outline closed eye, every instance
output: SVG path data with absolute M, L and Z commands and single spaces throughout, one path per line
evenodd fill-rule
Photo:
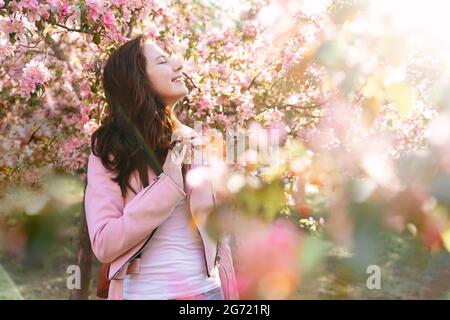
M 154 60 L 157 61 L 157 64 L 163 64 L 168 62 L 168 58 L 169 58 L 167 55 L 163 54 L 160 55 Z

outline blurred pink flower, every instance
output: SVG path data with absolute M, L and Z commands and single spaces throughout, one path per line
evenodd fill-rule
M 289 68 L 294 60 L 294 55 L 290 49 L 289 47 L 284 53 L 283 60 L 283 65 L 284 69 L 289 69 Z
M 236 231 L 238 243 L 243 245 L 238 245 L 236 267 L 236 273 L 240 294 L 243 299 L 284 299 L 289 297 L 298 286 L 300 279 L 300 271 L 299 264 L 301 244 L 301 239 L 300 234 L 294 226 L 286 222 L 276 222 L 273 224 L 268 225 L 255 221 L 243 220 L 238 222 L 238 227 Z
M 252 37 L 256 37 L 258 32 L 257 28 L 254 22 L 247 21 L 244 26 L 244 27 L 243 31 L 245 35 Z
M 23 174 L 23 178 L 24 182 L 28 185 L 33 185 L 38 183 L 40 178 L 39 173 L 37 169 L 32 169 L 25 171 Z

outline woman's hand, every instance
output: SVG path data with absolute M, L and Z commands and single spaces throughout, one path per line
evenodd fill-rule
M 195 130 L 183 124 L 177 119 L 174 120 L 177 124 L 176 128 L 172 134 L 172 141 L 179 141 L 183 144 L 187 145 L 187 149 L 185 157 L 185 164 L 202 164 L 205 157 L 204 150 L 205 146 L 206 147 L 205 143 L 210 140 L 205 138 L 203 133 L 195 131 Z
M 184 189 L 183 177 L 181 168 L 186 154 L 187 146 L 180 143 L 176 143 L 173 149 L 169 149 L 167 154 L 166 159 L 163 165 L 163 172 L 168 176 L 182 189 Z

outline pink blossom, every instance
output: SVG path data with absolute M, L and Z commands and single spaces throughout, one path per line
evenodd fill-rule
M 271 125 L 275 125 L 279 124 L 282 120 L 284 116 L 284 115 L 281 111 L 276 108 L 272 108 L 274 109 L 269 109 L 265 111 L 262 115 L 263 115 L 263 119 L 265 120 L 267 124 Z
M 194 114 L 199 117 L 205 114 L 214 107 L 213 101 L 212 101 L 211 97 L 205 96 L 201 96 L 198 101 L 196 113 Z
M 146 36 L 150 38 L 155 38 L 157 34 L 157 28 L 155 27 L 151 27 L 149 28 L 148 28 L 146 32 Z
M 211 121 L 223 124 L 225 128 L 229 127 L 231 122 L 229 118 L 225 115 L 222 113 L 218 113 L 220 114 L 216 114 L 211 117 Z
M 253 22 L 247 21 L 244 26 L 244 30 L 243 31 L 246 36 L 255 37 L 257 36 L 257 31 L 258 33 L 256 26 Z
M 100 10 L 96 7 L 91 7 L 89 10 L 87 17 L 87 18 L 95 20 L 99 18 L 100 14 Z
M 226 97 L 218 97 L 216 101 L 217 101 L 217 104 L 224 106 L 230 104 L 230 99 Z
M 36 0 L 22 0 L 18 3 L 18 7 L 21 8 L 23 8 L 35 10 L 38 9 L 39 5 L 39 2 Z
M 32 169 L 24 172 L 23 177 L 24 182 L 28 185 L 33 185 L 39 182 L 40 177 L 37 169 Z
M 52 7 L 50 8 L 55 9 L 51 11 L 55 11 L 58 12 L 58 15 L 67 15 L 71 12 L 70 3 L 65 1 L 57 0 L 47 0 L 47 3 Z
M 86 5 L 86 6 L 91 7 L 103 8 L 104 4 L 104 1 L 100 0 L 87 0 L 85 1 Z
M 236 111 L 240 113 L 244 118 L 248 118 L 252 116 L 254 112 L 253 96 L 249 93 L 248 92 L 244 95 L 242 95 L 237 99 L 240 104 L 236 109 Z
M 83 116 L 88 116 L 89 113 L 92 107 L 91 105 L 87 104 L 83 104 L 81 108 L 80 113 Z
M 89 11 L 87 17 L 87 18 L 95 20 L 99 18 L 100 14 L 103 12 L 104 6 L 102 1 L 98 0 L 86 0 L 86 6 L 89 7 Z
M 49 70 L 44 65 L 41 61 L 33 60 L 26 64 L 26 65 L 23 69 L 22 82 L 21 80 L 22 87 L 22 91 L 25 95 L 35 91 L 38 84 L 44 84 L 50 80 L 51 76 Z
M 289 69 L 294 60 L 294 55 L 290 49 L 288 48 L 285 52 L 283 58 L 283 66 L 285 69 Z
M 112 11 L 108 11 L 103 15 L 102 20 L 103 24 L 104 22 L 105 27 L 110 28 L 114 23 L 116 19 L 114 13 Z
M 16 20 L 12 18 L 14 17 L 9 17 L 9 19 L 7 20 L 0 20 L 0 27 L 3 33 L 11 33 L 16 32 L 21 29 L 21 28 L 23 25 L 22 21 Z
M 126 3 L 131 1 L 125 0 L 111 0 L 109 1 L 111 5 L 117 5 L 122 6 L 128 4 Z
M 86 143 L 85 138 L 73 137 L 67 139 L 61 146 L 59 151 L 65 165 L 69 170 L 73 171 L 83 166 L 84 164 L 84 159 L 81 155 L 81 147 Z
M 94 131 L 98 129 L 99 125 L 93 120 L 89 120 L 91 121 L 86 122 L 83 127 L 85 134 L 88 134 L 86 135 L 91 136 L 94 132 Z
M 6 58 L 7 57 L 14 54 L 14 50 L 9 41 L 4 41 L 6 42 L 0 42 L 0 57 Z
M 211 101 L 209 97 L 202 96 L 199 100 L 199 107 L 202 109 L 208 109 L 212 107 L 212 105 Z
M 51 7 L 58 8 L 61 6 L 61 1 L 59 0 L 47 0 L 47 2 Z
M 111 28 L 111 25 L 110 28 L 108 30 L 107 38 L 108 38 L 114 41 L 120 42 L 122 43 L 126 41 L 126 39 L 124 35 L 116 30 L 115 28 Z
M 125 7 L 122 10 L 122 18 L 124 22 L 129 22 L 131 17 L 131 13 L 129 9 Z

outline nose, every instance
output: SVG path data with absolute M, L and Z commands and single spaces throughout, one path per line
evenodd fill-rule
M 177 58 L 173 61 L 175 62 L 174 65 L 175 72 L 178 72 L 182 70 L 183 68 L 183 60 L 181 58 Z

